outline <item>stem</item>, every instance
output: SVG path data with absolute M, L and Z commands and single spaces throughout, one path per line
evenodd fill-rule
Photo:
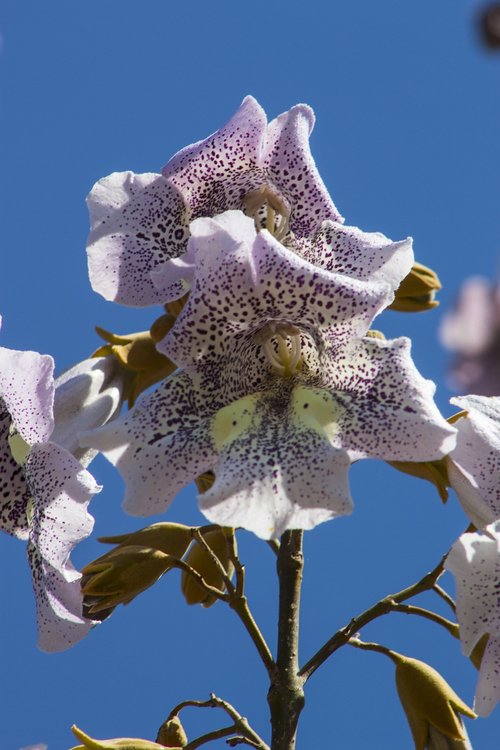
M 275 666 L 272 654 L 249 608 L 245 594 L 240 596 L 235 594 L 229 595 L 229 605 L 238 615 L 254 644 L 269 675 L 272 676 L 275 670 Z
M 303 564 L 302 543 L 302 530 L 291 530 L 283 534 L 277 560 L 277 570 L 280 588 L 279 604 L 278 639 L 277 660 L 268 695 L 268 699 L 271 715 L 272 733 L 271 750 L 296 750 L 296 731 L 299 717 L 304 705 L 303 679 L 299 676 L 298 649 L 300 596 Z
M 444 565 L 448 552 L 440 561 L 436 567 L 417 582 L 395 594 L 386 596 L 373 606 L 354 618 L 345 626 L 336 632 L 299 671 L 299 675 L 306 681 L 334 652 L 343 646 L 363 627 L 375 619 L 394 610 L 396 605 L 427 590 L 432 589 L 444 571 Z
M 439 584 L 435 583 L 431 589 L 436 593 L 446 602 L 453 612 L 456 612 L 456 607 L 455 603 L 453 599 Z
M 184 750 L 194 750 L 202 745 L 224 737 L 228 737 L 237 731 L 235 725 L 231 725 L 231 726 L 212 731 L 205 734 L 188 743 L 188 744 L 184 746 Z
M 412 605 L 401 604 L 395 603 L 391 609 L 391 611 L 409 614 L 418 615 L 430 620 L 444 627 L 454 638 L 459 638 L 459 628 L 458 624 L 453 622 L 442 616 L 427 609 Z

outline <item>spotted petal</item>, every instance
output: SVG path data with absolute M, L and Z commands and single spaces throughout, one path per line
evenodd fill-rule
M 28 539 L 29 525 L 26 510 L 29 499 L 29 493 L 21 466 L 13 458 L 8 439 L 11 420 L 9 413 L 4 407 L 0 412 L 0 529 L 20 539 Z
M 16 429 L 24 440 L 30 445 L 48 440 L 54 426 L 53 417 L 54 385 L 53 378 L 54 363 L 52 357 L 29 351 L 17 351 L 0 347 L 0 398 L 9 414 Z
M 482 659 L 474 703 L 474 709 L 480 716 L 484 717 L 489 716 L 496 705 L 500 700 L 500 637 L 492 635 L 489 639 Z
M 64 566 L 74 546 L 89 535 L 92 531 L 94 520 L 87 510 L 90 500 L 101 488 L 94 479 L 68 451 L 51 443 L 34 445 L 23 468 L 32 500 L 30 531 L 30 539 L 45 561 L 58 570 Z
M 174 328 L 158 348 L 179 365 L 185 366 L 222 355 L 233 345 L 232 336 L 254 334 L 270 324 L 294 326 L 317 337 L 318 347 L 331 338 L 337 347 L 354 336 L 364 335 L 377 314 L 392 301 L 394 291 L 411 266 L 413 257 L 410 245 L 400 246 L 394 260 L 392 273 L 380 274 L 377 280 L 359 280 L 326 271 L 309 263 L 281 244 L 265 230 L 256 234 L 251 220 L 240 212 L 232 211 L 213 219 L 198 219 L 191 224 L 192 237 L 188 245 L 195 260 L 195 278 L 190 296 Z
M 38 645 L 41 650 L 48 652 L 58 652 L 70 647 L 82 639 L 96 623 L 82 617 L 83 599 L 80 584 L 81 575 L 77 572 L 69 562 L 61 569 L 55 568 L 45 561 L 35 546 L 31 542 L 28 546 L 28 559 L 30 564 L 36 603 L 38 631 L 39 635 Z
M 457 445 L 450 457 L 448 464 L 450 481 L 466 514 L 477 527 L 481 528 L 500 518 L 500 397 L 476 396 L 453 397 L 450 402 L 467 411 L 467 416 L 458 420 L 455 425 L 458 431 Z
M 180 373 L 169 378 L 155 392 L 140 399 L 132 410 L 121 418 L 98 430 L 82 435 L 81 440 L 82 445 L 97 448 L 117 467 L 126 482 L 125 509 L 133 515 L 149 515 L 163 512 L 179 490 L 213 465 L 215 456 L 204 416 L 220 406 L 215 404 L 208 393 L 206 401 L 198 391 L 188 373 Z
M 87 199 L 91 223 L 91 230 L 87 247 L 90 279 L 93 289 L 107 299 L 133 306 L 157 304 L 182 295 L 183 288 L 179 281 L 164 287 L 156 287 L 151 279 L 151 272 L 182 254 L 185 250 L 188 233 L 188 213 L 181 197 L 173 186 L 160 174 L 123 172 L 111 174 L 97 182 Z
M 367 338 L 353 341 L 324 358 L 322 376 L 323 384 L 331 393 L 331 399 L 337 404 L 339 428 L 338 443 L 345 448 L 353 459 L 369 457 L 398 461 L 426 461 L 438 459 L 452 450 L 456 440 L 456 432 L 441 415 L 433 400 L 436 385 L 422 377 L 415 367 L 410 355 L 410 341 L 404 338 L 388 341 Z
M 311 108 L 304 104 L 298 104 L 272 121 L 267 128 L 266 141 L 262 160 L 273 183 L 277 185 L 291 206 L 290 226 L 296 237 L 307 236 L 314 232 L 321 222 L 328 219 L 340 222 L 344 221 L 332 201 L 316 167 L 310 151 L 309 138 L 315 122 L 314 114 Z
M 332 448 L 324 421 L 324 411 L 315 409 L 319 395 L 311 389 L 286 387 L 280 392 L 271 392 L 248 396 L 229 405 L 215 416 L 212 428 L 214 446 L 220 455 L 215 468 L 216 480 L 212 487 L 200 497 L 200 508 L 209 520 L 224 526 L 241 526 L 266 539 L 279 537 L 285 530 L 296 528 L 309 529 L 326 520 L 350 513 L 352 506 L 347 481 L 347 472 L 350 461 L 345 451 Z

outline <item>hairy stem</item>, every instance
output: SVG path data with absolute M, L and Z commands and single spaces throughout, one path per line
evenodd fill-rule
M 294 750 L 296 746 L 296 733 L 298 720 L 304 704 L 303 679 L 299 676 L 298 649 L 300 597 L 303 565 L 302 542 L 302 531 L 292 530 L 283 534 L 277 560 L 277 569 L 280 590 L 279 601 L 278 644 L 276 665 L 268 694 L 268 699 L 271 715 L 272 733 L 271 750 Z

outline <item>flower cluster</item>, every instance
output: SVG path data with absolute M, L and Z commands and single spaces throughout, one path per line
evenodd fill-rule
M 113 174 L 97 183 L 89 198 L 92 226 L 89 242 L 89 269 L 94 289 L 109 299 L 136 306 L 183 297 L 182 312 L 156 348 L 180 368 L 152 393 L 143 397 L 127 415 L 82 438 L 82 444 L 100 450 L 116 465 L 126 481 L 125 509 L 138 516 L 162 512 L 180 489 L 202 473 L 211 472 L 215 481 L 200 497 L 200 507 L 209 520 L 225 526 L 243 526 L 265 539 L 279 537 L 286 529 L 311 528 L 320 522 L 352 511 L 347 475 L 350 462 L 367 457 L 404 461 L 427 461 L 441 458 L 454 447 L 455 431 L 441 416 L 433 401 L 434 386 L 413 367 L 407 339 L 387 341 L 369 331 L 375 317 L 393 302 L 397 289 L 413 268 L 411 240 L 393 242 L 383 235 L 345 226 L 318 173 L 309 150 L 309 134 L 313 124 L 312 111 L 300 104 L 268 124 L 258 103 L 248 96 L 231 120 L 217 133 L 172 157 L 160 175 Z

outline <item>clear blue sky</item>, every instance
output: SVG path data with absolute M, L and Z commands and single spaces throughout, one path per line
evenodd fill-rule
M 500 243 L 500 95 L 500 58 L 481 49 L 472 22 L 480 3 L 437 0 L 275 0 L 192 2 L 113 0 L 5 0 L 0 14 L 1 54 L 2 272 L 0 282 L 3 346 L 52 353 L 61 371 L 97 347 L 94 324 L 123 333 L 148 327 L 157 310 L 131 310 L 105 302 L 92 292 L 86 275 L 85 242 L 88 226 L 84 197 L 97 179 L 115 170 L 158 171 L 177 149 L 207 135 L 226 121 L 248 92 L 256 96 L 271 117 L 302 101 L 312 104 L 318 118 L 311 145 L 321 174 L 346 222 L 399 239 L 413 235 L 417 259 L 436 268 L 444 284 L 441 309 L 417 317 L 387 312 L 376 324 L 389 336 L 407 334 L 414 340 L 414 358 L 423 373 L 438 382 L 438 402 L 447 415 L 453 412 L 444 380 L 446 357 L 436 338 L 439 321 L 466 275 L 496 276 Z M 1 619 L 0 750 L 17 750 L 24 745 L 44 741 L 53 750 L 71 747 L 70 725 L 75 722 L 95 737 L 153 736 L 172 705 L 186 698 L 206 698 L 211 690 L 230 701 L 267 737 L 266 677 L 234 616 L 220 604 L 207 611 L 183 605 L 176 572 L 110 619 L 70 652 L 51 656 L 37 652 L 33 599 L 23 543 L 1 536 Z M 382 596 L 410 584 L 433 566 L 467 524 L 454 498 L 444 507 L 433 490 L 376 462 L 362 462 L 351 469 L 355 514 L 306 533 L 301 655 L 304 662 L 332 632 Z M 299 735 L 299 748 L 399 750 L 411 746 L 410 733 L 395 693 L 392 664 L 382 656 L 345 648 L 310 680 Z M 366 629 L 364 636 L 431 663 L 468 702 L 472 700 L 477 675 L 453 640 L 433 624 L 394 614 Z M 273 644 L 276 590 L 272 554 L 266 545 L 243 531 L 240 550 L 247 565 L 250 603 Z M 122 485 L 103 460 L 95 461 L 92 472 L 106 487 L 93 503 L 97 534 L 117 533 L 140 525 L 120 511 Z M 475 749 L 492 750 L 500 733 L 499 710 L 488 720 L 469 725 Z M 191 487 L 173 503 L 168 519 L 201 523 Z M 95 541 L 82 543 L 74 559 L 81 565 L 103 552 Z M 214 726 L 214 716 L 193 715 L 192 732 Z

